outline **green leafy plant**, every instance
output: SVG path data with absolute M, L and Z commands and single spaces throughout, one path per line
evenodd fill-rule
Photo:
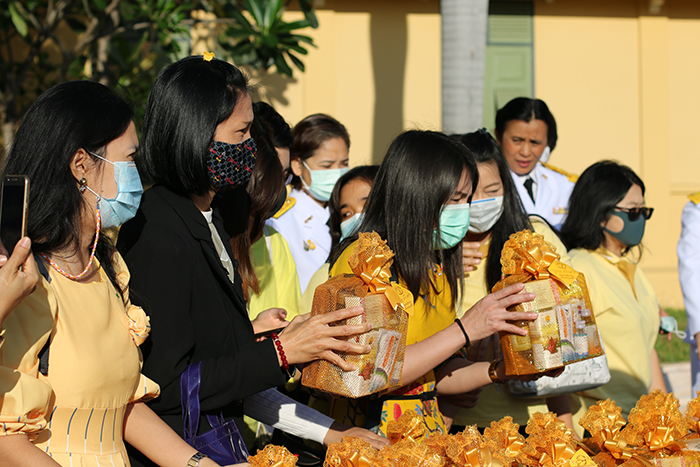
M 315 46 L 311 37 L 294 32 L 309 27 L 317 27 L 318 23 L 310 0 L 301 0 L 300 5 L 306 19 L 290 22 L 282 20 L 285 4 L 284 0 L 242 0 L 243 8 L 237 3 L 226 3 L 225 13 L 236 22 L 227 26 L 220 39 L 220 44 L 224 51 L 239 65 L 246 65 L 265 70 L 275 65 L 278 72 L 289 77 L 294 76 L 290 62 L 303 73 L 305 67 L 298 55 L 308 55 L 306 45 Z

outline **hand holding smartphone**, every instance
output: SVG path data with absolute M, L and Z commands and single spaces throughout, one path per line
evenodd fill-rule
M 18 241 L 27 235 L 27 213 L 29 189 L 29 178 L 24 175 L 6 175 L 2 181 L 2 186 L 0 190 L 0 253 L 5 254 L 9 257 Z

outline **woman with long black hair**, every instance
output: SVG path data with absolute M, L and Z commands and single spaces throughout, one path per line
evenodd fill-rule
M 39 257 L 40 278 L 36 288 L 4 322 L 0 358 L 0 465 L 25 466 L 129 466 L 124 441 L 129 442 L 157 465 L 183 467 L 196 452 L 143 403 L 159 394 L 158 385 L 140 373 L 142 360 L 139 346 L 149 334 L 148 318 L 141 308 L 131 305 L 129 294 L 129 271 L 104 232 L 106 228 L 117 227 L 135 214 L 143 190 L 133 159 L 139 146 L 131 108 L 116 94 L 97 82 L 75 81 L 58 85 L 41 94 L 24 116 L 11 148 L 2 174 L 25 174 L 31 181 L 28 210 L 28 234 Z M 201 459 L 200 467 L 217 465 L 209 459 Z
M 503 246 L 511 235 L 526 228 L 544 236 L 545 240 L 554 245 L 563 262 L 568 264 L 569 258 L 565 247 L 545 220 L 535 215 L 529 216 L 523 208 L 506 161 L 497 143 L 483 128 L 476 132 L 454 136 L 467 147 L 475 157 L 479 174 L 479 182 L 474 194 L 470 209 L 470 226 L 463 243 L 463 254 L 466 265 L 472 265 L 471 260 L 478 259 L 479 263 L 465 270 L 465 280 L 460 292 L 460 305 L 458 315 L 469 309 L 490 291 L 501 278 L 501 257 Z M 520 398 L 512 396 L 506 387 L 495 385 L 484 387 L 480 394 L 476 391 L 466 397 L 453 398 L 452 401 L 467 408 L 458 411 L 454 419 L 454 431 L 469 425 L 476 425 L 482 429 L 490 426 L 491 421 L 510 415 L 523 429 L 533 412 L 550 410 L 556 413 L 573 429 L 567 396 L 552 398 L 536 397 Z M 474 343 L 468 355 L 475 360 L 491 360 L 501 358 L 498 335 Z M 473 251 L 472 245 L 477 245 L 477 251 Z
M 446 427 L 437 404 L 437 394 L 460 394 L 506 378 L 503 362 L 469 362 L 461 358 L 456 358 L 441 366 L 444 361 L 471 341 L 477 341 L 502 330 L 523 335 L 524 331 L 506 321 L 535 319 L 536 313 L 507 312 L 506 307 L 534 299 L 534 294 L 518 294 L 524 286 L 517 284 L 485 297 L 457 320 L 455 312 L 460 284 L 463 277 L 461 243 L 469 225 L 469 203 L 478 184 L 479 173 L 474 158 L 465 146 L 441 133 L 425 131 L 409 131 L 398 136 L 390 146 L 372 187 L 358 232 L 377 232 L 394 252 L 392 272 L 413 295 L 414 305 L 409 318 L 406 349 L 402 377 L 404 387 L 378 399 L 371 399 L 352 403 L 353 411 L 348 411 L 349 401 L 339 400 L 333 405 L 333 415 L 347 422 L 385 432 L 386 424 L 406 410 L 415 410 L 423 416 L 426 428 L 431 432 L 444 432 Z M 351 272 L 348 262 L 349 256 L 357 246 L 358 234 L 341 241 L 340 254 L 330 259 L 332 276 Z M 354 419 L 347 419 L 348 412 L 356 414 Z

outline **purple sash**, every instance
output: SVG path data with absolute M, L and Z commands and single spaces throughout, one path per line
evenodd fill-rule
M 181 376 L 180 380 L 184 435 L 185 441 L 199 451 L 207 455 L 220 465 L 226 465 L 246 462 L 249 455 L 244 442 L 233 419 L 225 423 L 222 412 L 219 416 L 205 415 L 212 429 L 201 435 L 197 436 L 198 427 L 200 419 L 200 408 L 199 391 L 201 380 L 201 361 L 188 366 Z

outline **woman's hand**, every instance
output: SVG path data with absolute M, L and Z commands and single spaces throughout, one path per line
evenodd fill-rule
M 31 253 L 31 240 L 27 237 L 25 237 L 18 242 L 13 251 L 12 255 L 8 258 L 4 255 L 0 255 L 0 325 L 4 322 L 5 318 L 17 307 L 21 301 L 33 292 L 39 279 L 39 275 L 35 260 Z
M 528 335 L 526 330 L 513 324 L 508 323 L 508 321 L 533 320 L 537 318 L 537 313 L 521 312 L 511 312 L 507 310 L 508 307 L 535 299 L 536 295 L 532 293 L 521 293 L 524 287 L 521 283 L 507 287 L 497 292 L 486 296 L 465 313 L 461 320 L 471 341 L 483 339 L 499 331 L 503 331 L 521 335 Z
M 473 271 L 480 264 L 482 260 L 483 254 L 479 249 L 481 246 L 481 242 L 472 242 L 462 241 L 462 255 L 464 272 L 467 273 Z
M 261 312 L 252 322 L 254 333 L 257 334 L 285 327 L 290 323 L 286 321 L 287 311 L 282 308 L 271 308 Z
M 334 421 L 324 439 L 324 445 L 328 447 L 331 443 L 340 442 L 343 437 L 350 436 L 362 438 L 370 443 L 375 449 L 379 449 L 390 444 L 388 440 L 382 436 L 365 429 L 357 427 L 353 427 Z
M 295 317 L 292 321 L 279 335 L 288 364 L 305 363 L 321 359 L 328 361 L 338 366 L 345 371 L 351 371 L 356 368 L 342 359 L 336 352 L 341 352 L 355 354 L 368 354 L 372 348 L 368 345 L 358 345 L 338 338 L 346 338 L 369 331 L 372 326 L 368 323 L 353 325 L 330 325 L 338 321 L 357 316 L 363 313 L 362 306 L 338 310 L 327 314 L 312 316 L 306 314 Z

